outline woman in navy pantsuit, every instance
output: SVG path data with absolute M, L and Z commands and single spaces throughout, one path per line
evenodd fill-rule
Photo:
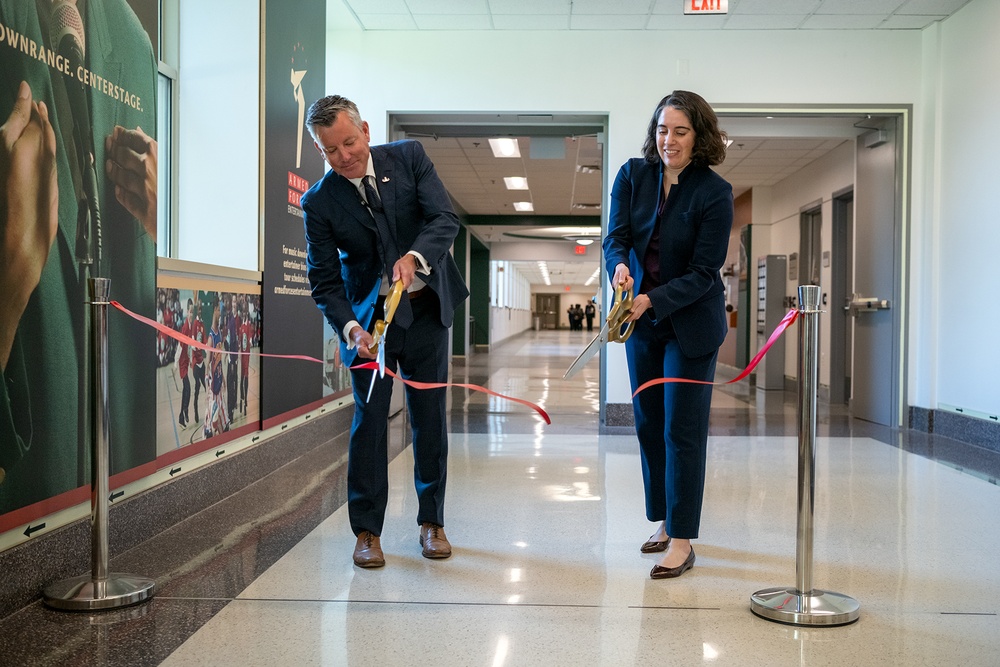
M 613 271 L 612 286 L 635 287 L 634 305 L 629 319 L 637 324 L 625 347 L 633 391 L 646 381 L 663 376 L 712 381 L 718 352 L 727 332 L 724 286 L 719 273 L 726 259 L 733 218 L 732 186 L 709 168 L 724 161 L 726 144 L 715 113 L 701 96 L 687 91 L 674 91 L 658 103 L 649 125 L 642 158 L 632 158 L 621 167 L 613 187 L 608 234 L 603 244 L 606 266 Z M 698 537 L 704 484 L 711 386 L 670 382 L 647 389 L 633 399 L 645 490 L 647 519 L 660 523 L 655 533 L 641 547 L 642 553 L 666 552 L 650 574 L 653 579 L 677 577 L 692 567 L 696 558 L 690 541 Z

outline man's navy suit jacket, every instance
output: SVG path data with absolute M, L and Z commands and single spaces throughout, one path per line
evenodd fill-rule
M 314 300 L 341 339 L 341 357 L 348 366 L 354 362 L 358 350 L 348 350 L 343 329 L 353 319 L 368 330 L 372 320 L 384 273 L 391 273 L 393 267 L 382 267 L 375 224 L 353 183 L 331 170 L 302 196 L 307 251 L 307 272 Z M 408 140 L 370 147 L 380 195 L 389 225 L 394 231 L 400 252 L 416 251 L 422 255 L 432 269 L 430 275 L 418 275 L 439 298 L 442 326 L 451 327 L 455 307 L 469 295 L 450 250 L 460 227 L 448 194 L 420 143 Z
M 708 167 L 691 164 L 680 173 L 678 184 L 671 186 L 660 228 L 660 286 L 648 291 L 656 325 L 669 318 L 682 352 L 689 357 L 698 357 L 717 350 L 724 340 L 728 330 L 725 308 L 725 288 L 719 274 L 727 255 L 733 216 L 732 186 Z M 608 234 L 603 243 L 607 271 L 611 277 L 620 262 L 629 267 L 637 293 L 644 275 L 643 261 L 657 221 L 657 208 L 662 190 L 663 163 L 652 164 L 642 158 L 633 158 L 624 164 L 618 173 L 612 192 Z

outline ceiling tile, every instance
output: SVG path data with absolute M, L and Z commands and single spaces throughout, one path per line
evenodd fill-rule
M 581 15 L 594 15 L 617 16 L 626 14 L 649 15 L 652 4 L 650 0 L 615 0 L 611 3 L 607 0 L 572 0 L 572 12 L 574 16 Z
M 739 3 L 730 3 L 730 12 L 733 16 L 756 15 L 779 15 L 790 14 L 807 15 L 816 11 L 821 4 L 820 0 L 739 0 Z
M 917 14 L 934 15 L 939 14 L 950 15 L 963 7 L 971 1 L 969 0 L 906 0 L 896 11 L 896 15 L 907 14 Z
M 419 30 L 488 30 L 492 28 L 489 14 L 462 14 L 448 15 L 414 14 L 414 19 Z
M 903 4 L 903 0 L 824 0 L 816 11 L 816 15 L 829 14 L 860 15 L 867 14 L 884 16 L 896 10 Z
M 381 30 L 416 30 L 418 26 L 409 14 L 362 14 L 357 16 L 361 22 L 364 29 L 372 31 Z
M 445 15 L 468 14 L 489 15 L 489 5 L 487 0 L 405 0 L 410 12 L 414 14 Z
M 568 13 L 564 15 L 516 15 L 510 16 L 494 14 L 492 18 L 494 28 L 500 30 L 565 30 L 570 28 L 570 18 Z
M 579 15 L 575 13 L 571 19 L 571 29 L 578 30 L 635 30 L 644 29 L 648 18 L 644 15 Z
M 558 15 L 569 16 L 572 4 L 569 0 L 487 0 L 493 16 L 514 14 L 535 15 Z
M 936 21 L 942 20 L 947 17 L 942 16 L 924 15 L 900 15 L 896 14 L 887 18 L 878 28 L 882 29 L 897 30 L 920 30 L 929 26 Z
M 404 0 L 345 0 L 349 7 L 357 14 L 409 14 L 409 10 Z
M 800 27 L 806 30 L 852 30 L 875 29 L 883 22 L 883 16 L 874 14 L 866 15 L 820 15 L 816 14 L 808 18 Z

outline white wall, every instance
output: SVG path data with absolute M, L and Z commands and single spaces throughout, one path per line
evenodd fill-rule
M 360 32 L 352 21 L 333 19 L 329 35 L 328 68 L 329 92 L 344 94 L 356 101 L 370 124 L 373 142 L 384 141 L 388 111 L 546 111 L 608 114 L 609 188 L 620 164 L 639 153 L 648 119 L 656 102 L 674 87 L 696 90 L 714 104 L 892 104 L 919 103 L 921 35 L 913 31 L 686 32 L 582 31 L 556 32 Z M 618 403 L 630 402 L 627 377 L 608 377 L 608 401 Z M 611 346 L 608 363 L 624 364 L 624 347 Z M 630 54 L 641 54 L 642 66 L 626 67 Z M 679 59 L 689 64 L 685 74 L 677 74 Z
M 1000 22 L 1000 2 L 973 0 L 949 19 L 923 31 L 671 32 L 615 31 L 361 32 L 341 0 L 329 0 L 328 90 L 353 97 L 370 123 L 374 142 L 384 141 L 388 111 L 573 111 L 609 114 L 609 187 L 617 166 L 638 152 L 650 110 L 661 96 L 675 87 L 695 90 L 717 105 L 766 105 L 913 104 L 913 116 L 909 213 L 909 325 L 908 404 L 934 408 L 943 403 L 997 414 L 1000 401 L 991 379 L 1000 375 L 1000 349 L 994 344 L 1000 325 L 992 260 L 1000 253 L 993 193 L 995 170 L 989 166 L 1000 142 L 992 115 L 1000 105 L 999 53 L 994 33 Z M 181 5 L 180 114 L 180 258 L 258 270 L 259 16 L 234 0 L 205 0 Z M 609 378 L 607 395 L 610 402 L 628 402 L 629 390 L 625 378 Z M 754 192 L 754 218 L 767 207 L 765 188 Z M 625 353 L 613 347 L 608 357 L 621 364 Z
M 698 91 L 714 104 L 914 105 L 909 241 L 913 250 L 908 299 L 913 308 L 910 323 L 909 403 L 932 408 L 941 402 L 997 411 L 1000 392 L 991 391 L 986 379 L 1000 374 L 1000 354 L 992 344 L 998 325 L 989 260 L 998 254 L 987 158 L 998 143 L 990 116 L 1000 99 L 996 73 L 999 55 L 992 32 L 1000 22 L 1000 2 L 973 0 L 942 25 L 925 31 L 671 32 L 361 32 L 334 0 L 328 54 L 329 90 L 353 97 L 370 123 L 374 142 L 383 141 L 388 111 L 573 111 L 609 114 L 608 164 L 619 165 L 639 150 L 648 114 L 660 96 L 677 87 Z M 607 397 L 610 402 L 628 402 L 627 380 L 609 377 Z M 644 66 L 625 67 L 630 54 L 641 54 Z
M 527 309 L 490 306 L 490 349 L 494 347 L 532 327 L 531 311 Z
M 197 3 L 179 2 L 179 56 L 178 73 L 179 95 L 178 162 L 178 259 L 256 271 L 260 270 L 259 261 L 259 63 L 260 17 L 256 9 L 239 0 L 202 0 Z
M 491 295 L 489 344 L 491 348 L 532 327 L 531 308 L 533 302 L 529 280 L 515 267 L 508 262 L 491 258 Z M 502 304 L 498 298 L 501 291 L 503 295 Z M 502 281 L 503 287 L 498 286 Z
M 912 248 L 915 258 L 912 276 L 913 330 L 914 347 L 911 357 L 911 403 L 934 409 L 943 404 L 1000 415 L 1000 394 L 995 385 L 1000 372 L 1000 318 L 996 262 L 1000 252 L 1000 228 L 997 211 L 998 170 L 995 165 L 1000 146 L 995 112 L 1000 106 L 1000 51 L 995 34 L 1000 23 L 1000 4 L 994 0 L 973 0 L 940 27 L 939 48 L 932 34 L 925 42 L 925 49 L 940 52 L 939 68 L 926 72 L 926 88 L 937 90 L 937 107 L 926 110 L 937 132 L 934 146 L 924 156 L 931 169 L 915 187 L 914 202 L 930 220 L 914 229 Z

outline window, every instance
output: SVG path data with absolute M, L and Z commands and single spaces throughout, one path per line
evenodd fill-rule
M 158 147 L 157 182 L 157 256 L 174 257 L 176 248 L 175 229 L 173 213 L 173 201 L 174 181 L 172 177 L 173 151 L 173 94 L 175 75 L 172 69 L 161 63 L 159 70 L 157 89 L 157 143 Z

